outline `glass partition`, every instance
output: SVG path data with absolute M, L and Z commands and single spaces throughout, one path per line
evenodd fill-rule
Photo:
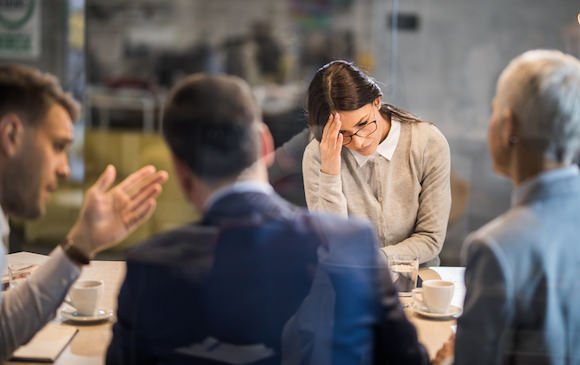
M 13 31 L 0 22 L 0 59 L 36 65 L 59 76 L 67 89 L 84 102 L 84 122 L 79 124 L 72 162 L 76 187 L 63 201 L 78 206 L 82 190 L 95 179 L 106 163 L 115 163 L 122 177 L 144 163 L 153 163 L 171 170 L 169 156 L 158 133 L 164 98 L 169 88 L 185 75 L 196 72 L 227 73 L 241 76 L 251 84 L 263 110 L 263 117 L 273 134 L 279 157 L 270 172 L 272 185 L 286 198 L 299 205 L 305 205 L 302 181 L 301 161 L 304 148 L 310 137 L 306 129 L 305 90 L 316 69 L 330 60 L 345 59 L 353 61 L 376 78 L 383 90 L 385 100 L 435 123 L 448 139 L 451 148 L 453 204 L 445 247 L 442 253 L 443 263 L 457 264 L 462 242 L 466 235 L 509 207 L 511 188 L 508 181 L 492 173 L 486 145 L 486 128 L 496 77 L 511 58 L 525 50 L 533 48 L 555 48 L 580 56 L 580 28 L 577 3 L 567 0 L 542 1 L 410 0 L 406 1 L 300 0 L 129 0 L 54 1 L 50 7 L 40 1 L 22 1 L 22 5 L 35 4 L 38 14 L 30 18 L 35 22 L 22 32 L 30 37 L 31 47 L 24 54 L 6 53 L 8 38 L 14 38 Z M 195 219 L 198 215 L 184 200 L 173 180 L 160 201 L 159 213 L 149 226 L 127 241 L 129 245 L 151 234 Z M 44 236 L 61 237 L 75 209 L 63 210 L 57 198 L 52 217 L 62 223 L 34 223 L 24 236 L 26 241 L 43 241 Z M 18 13 L 5 7 L 9 2 L 1 2 L 0 9 L 1 19 L 18 19 Z

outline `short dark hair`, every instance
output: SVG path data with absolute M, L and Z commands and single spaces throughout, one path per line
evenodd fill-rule
M 163 135 L 173 154 L 188 166 L 197 177 L 210 182 L 233 178 L 237 176 L 256 161 L 259 155 L 258 126 L 261 116 L 257 105 L 249 85 L 237 76 L 195 74 L 188 77 L 174 87 L 166 102 L 162 125 Z
M 344 60 L 335 60 L 321 67 L 316 73 L 309 86 L 307 106 L 308 124 L 317 139 L 321 139 L 322 131 L 328 120 L 330 113 L 355 110 L 373 102 L 377 98 L 383 95 L 381 90 L 376 81 L 352 63 Z M 391 104 L 383 103 L 380 109 L 381 114 L 388 115 L 395 114 L 401 122 L 415 122 L 420 121 L 416 116 Z
M 15 113 L 21 117 L 25 123 L 34 126 L 38 124 L 51 106 L 55 103 L 61 106 L 66 110 L 73 121 L 78 121 L 80 113 L 80 107 L 70 94 L 63 91 L 56 77 L 48 73 L 44 73 L 32 67 L 16 64 L 0 64 L 0 115 L 5 115 L 11 113 Z

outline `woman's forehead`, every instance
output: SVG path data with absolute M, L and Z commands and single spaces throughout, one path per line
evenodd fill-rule
M 369 121 L 369 118 L 372 118 L 373 114 L 372 113 L 372 107 L 370 103 L 358 109 L 349 111 L 339 111 L 340 118 L 342 126 L 341 129 L 342 130 L 356 129 L 356 125 L 360 123 L 360 122 Z

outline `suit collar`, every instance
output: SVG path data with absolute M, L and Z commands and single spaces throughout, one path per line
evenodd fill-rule
M 221 199 L 229 194 L 235 193 L 252 192 L 261 192 L 267 194 L 273 193 L 273 188 L 269 184 L 261 182 L 253 181 L 240 181 L 223 187 L 217 190 L 212 194 L 208 198 L 205 205 L 205 211 L 210 210 L 213 205 Z
M 521 185 L 513 190 L 511 200 L 512 206 L 521 205 L 533 200 L 541 198 L 547 195 L 558 194 L 564 194 L 576 192 L 580 192 L 580 176 L 578 166 L 575 165 L 567 167 L 544 172 L 533 178 L 525 182 Z

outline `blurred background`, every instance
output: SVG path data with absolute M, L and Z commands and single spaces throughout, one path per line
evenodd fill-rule
M 73 177 L 52 200 L 46 218 L 34 223 L 12 222 L 11 251 L 47 252 L 64 237 L 78 212 L 84 190 L 93 182 L 108 162 L 117 165 L 120 179 L 146 162 L 171 170 L 169 156 L 158 133 L 164 98 L 171 85 L 191 72 L 230 73 L 248 80 L 262 106 L 265 120 L 273 134 L 278 153 L 270 174 L 273 186 L 286 198 L 299 205 L 305 205 L 300 167 L 303 149 L 308 141 L 304 111 L 306 87 L 317 68 L 333 59 L 350 59 L 374 76 L 383 89 L 385 100 L 434 122 L 446 136 L 451 146 L 453 203 L 447 238 L 441 257 L 443 265 L 458 265 L 461 246 L 465 236 L 508 208 L 511 188 L 507 180 L 493 175 L 486 145 L 486 127 L 497 76 L 511 58 L 530 48 L 555 48 L 580 57 L 580 6 L 575 0 L 316 0 L 0 0 L 0 61 L 30 64 L 57 75 L 65 86 L 83 105 L 83 119 L 75 127 L 76 139 L 71 155 Z M 170 181 L 161 197 L 155 217 L 114 250 L 101 254 L 107 258 L 122 258 L 123 249 L 156 232 L 166 230 L 195 219 L 198 213 L 185 203 L 174 181 Z

